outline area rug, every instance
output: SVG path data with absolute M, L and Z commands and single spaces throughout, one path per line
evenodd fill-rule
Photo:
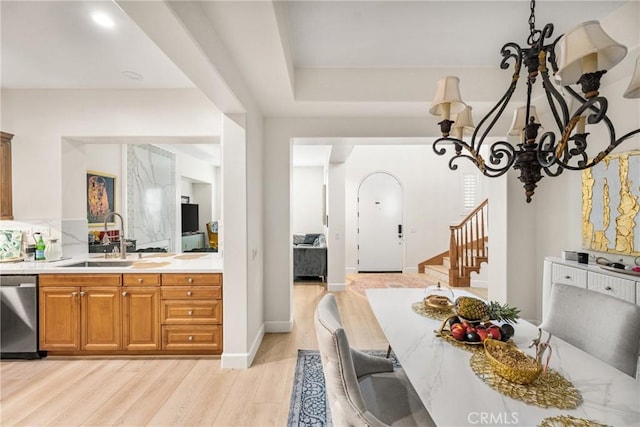
M 359 294 L 365 296 L 365 289 L 380 288 L 426 288 L 434 284 L 433 280 L 426 276 L 397 273 L 372 273 L 370 274 L 358 274 L 351 282 L 348 288 Z
M 325 392 L 325 384 L 320 354 L 317 350 L 303 350 L 299 349 L 296 366 L 288 422 L 289 427 L 315 426 L 313 427 L 332 426 L 330 411 Z M 368 354 L 384 357 L 387 352 L 383 350 L 366 350 Z M 392 351 L 390 357 L 397 369 L 401 366 Z

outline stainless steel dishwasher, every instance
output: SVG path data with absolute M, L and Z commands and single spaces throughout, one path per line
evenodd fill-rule
M 43 354 L 38 351 L 38 275 L 0 275 L 0 358 L 5 359 L 10 358 L 33 359 L 40 358 Z

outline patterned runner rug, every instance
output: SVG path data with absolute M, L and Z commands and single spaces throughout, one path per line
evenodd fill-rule
M 288 423 L 288 427 L 303 427 L 312 426 L 317 427 L 332 426 L 330 411 L 325 392 L 325 384 L 320 355 L 317 350 L 303 350 L 299 349 L 294 379 Z M 387 354 L 385 350 L 365 350 L 370 354 L 383 357 Z M 396 368 L 401 367 L 392 351 L 391 357 Z
M 394 273 L 368 273 L 370 274 L 361 273 L 351 279 L 351 284 L 347 287 L 359 294 L 365 295 L 365 289 L 378 288 L 426 288 L 434 284 L 433 280 L 425 275 Z

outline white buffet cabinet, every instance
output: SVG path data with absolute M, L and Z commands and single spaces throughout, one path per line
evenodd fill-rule
M 542 304 L 542 318 L 544 319 L 548 310 L 550 294 L 552 284 L 561 283 L 580 287 L 603 293 L 635 304 L 640 305 L 640 276 L 607 270 L 596 264 L 583 264 L 554 257 L 546 257 L 544 262 Z M 640 378 L 640 359 L 639 361 L 637 378 Z

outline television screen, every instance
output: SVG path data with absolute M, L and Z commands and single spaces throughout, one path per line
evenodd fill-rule
M 182 233 L 197 232 L 199 227 L 198 204 L 182 204 Z

